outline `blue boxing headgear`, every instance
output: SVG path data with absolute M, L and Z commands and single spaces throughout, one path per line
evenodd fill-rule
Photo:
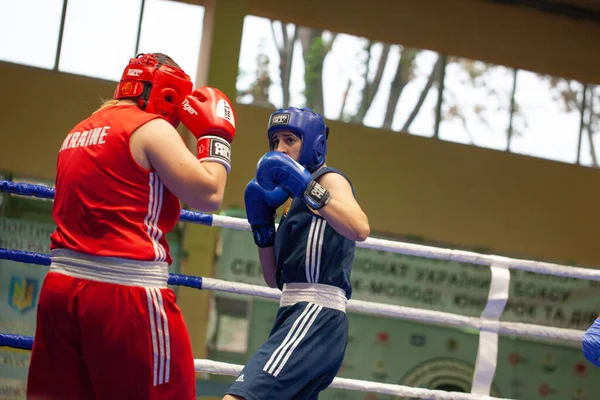
M 298 162 L 312 173 L 324 164 L 327 151 L 327 140 L 329 129 L 324 123 L 322 116 L 314 112 L 309 108 L 302 108 L 290 107 L 285 109 L 279 109 L 270 116 L 268 128 L 268 137 L 270 150 L 273 151 L 273 134 L 280 131 L 290 131 L 302 140 L 302 146 Z

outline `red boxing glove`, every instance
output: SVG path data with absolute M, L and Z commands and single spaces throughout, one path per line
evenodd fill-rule
M 231 166 L 231 148 L 230 144 L 233 140 L 235 135 L 235 115 L 230 102 L 226 95 L 218 89 L 210 87 L 202 87 L 195 90 L 182 101 L 177 110 L 177 114 L 181 121 L 192 133 L 197 139 L 197 156 L 200 161 L 209 161 L 218 162 L 224 165 L 229 174 Z

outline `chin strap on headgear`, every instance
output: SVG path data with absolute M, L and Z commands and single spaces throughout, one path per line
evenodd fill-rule
M 193 83 L 188 75 L 180 68 L 166 64 L 167 58 L 164 54 L 141 54 L 130 60 L 122 75 L 121 79 L 114 92 L 113 99 L 130 99 L 136 101 L 141 109 L 147 112 L 160 115 L 166 119 L 176 128 L 179 124 L 176 109 L 186 95 L 190 94 L 193 89 Z

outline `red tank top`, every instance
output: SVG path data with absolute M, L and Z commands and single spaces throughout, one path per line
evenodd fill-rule
M 180 204 L 178 198 L 165 187 L 155 171 L 142 168 L 134 159 L 129 144 L 131 134 L 140 126 L 159 116 L 144 112 L 134 105 L 109 107 L 97 112 L 75 126 L 65 139 L 58 155 L 55 199 L 53 205 L 53 216 L 58 229 L 51 235 L 51 249 L 63 248 L 91 255 L 125 258 L 146 261 L 172 262 L 165 234 L 174 228 L 180 216 Z

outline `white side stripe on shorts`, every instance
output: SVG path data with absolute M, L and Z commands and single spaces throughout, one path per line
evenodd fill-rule
M 153 385 L 156 386 L 157 384 L 157 371 L 158 359 L 157 338 L 157 334 L 155 325 L 153 299 L 151 295 L 151 288 L 145 288 L 147 296 L 148 302 L 148 314 L 150 322 L 150 329 L 152 341 L 153 353 Z
M 305 266 L 305 270 L 307 283 L 318 283 L 320 272 L 320 267 L 322 252 L 322 248 L 325 229 L 327 223 L 324 219 L 313 216 L 312 219 L 307 240 Z
M 319 305 L 316 309 L 306 327 L 302 332 L 300 336 L 293 342 L 292 346 L 281 363 L 276 371 L 275 371 L 274 375 L 276 378 L 283 368 L 293 352 L 296 348 L 300 342 L 305 336 L 310 328 L 313 324 L 316 318 L 323 307 Z
M 281 350 L 288 342 L 290 338 L 295 331 L 299 323 L 305 318 L 306 314 L 310 311 L 312 303 L 309 303 L 302 313 L 294 322 L 291 328 L 281 344 L 273 353 L 267 363 L 263 368 L 264 371 L 271 373 L 269 370 L 271 364 L 275 358 Z
M 168 319 L 165 310 L 161 291 L 157 288 L 145 288 L 148 300 L 148 308 L 152 341 L 153 355 L 153 386 L 169 382 L 170 376 L 170 360 L 171 356 L 170 345 L 170 338 L 168 324 Z
M 278 348 L 274 351 L 266 365 L 265 365 L 262 370 L 276 377 L 279 374 L 295 349 L 311 327 L 320 311 L 323 307 L 309 302 L 308 304 L 299 317 L 294 322 L 290 330 Z

